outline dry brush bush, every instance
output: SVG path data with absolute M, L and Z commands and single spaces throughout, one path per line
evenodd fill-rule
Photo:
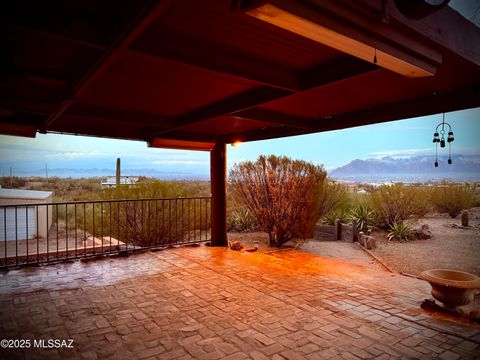
M 271 155 L 267 156 L 260 156 L 255 162 L 249 161 L 235 165 L 230 172 L 230 180 L 237 198 L 257 219 L 259 228 L 268 233 L 271 246 L 280 246 L 289 240 L 298 239 L 305 239 L 312 234 L 315 223 L 318 218 L 320 194 L 321 188 L 326 178 L 326 171 L 321 167 L 304 161 Z
M 431 201 L 439 213 L 448 213 L 453 218 L 460 214 L 462 210 L 470 208 L 474 206 L 476 196 L 474 187 L 467 184 L 463 185 L 451 184 L 445 184 L 445 183 L 435 187 L 432 191 L 431 196 Z
M 139 246 L 151 246 L 185 241 L 189 238 L 193 239 L 196 233 L 203 231 L 204 235 L 210 227 L 210 203 L 200 199 L 174 199 L 178 197 L 195 197 L 205 193 L 204 185 L 194 182 L 159 181 L 141 182 L 134 186 L 123 186 L 103 190 L 100 197 L 104 200 L 127 200 L 105 204 L 105 209 L 97 209 L 101 204 L 96 204 L 96 215 L 89 220 L 96 223 L 88 225 L 97 233 L 107 227 L 113 236 Z M 137 199 L 152 199 L 140 201 L 127 201 Z M 111 222 L 115 223 L 113 227 L 109 227 Z
M 373 208 L 378 216 L 378 224 L 380 227 L 387 228 L 393 224 L 401 222 L 408 219 L 413 213 L 412 203 L 414 203 L 416 194 L 412 187 L 405 186 L 400 183 L 390 185 L 383 185 L 377 188 L 371 195 L 371 200 Z
M 343 211 L 346 211 L 350 204 L 350 199 L 349 194 L 346 187 L 342 184 L 341 184 L 329 179 L 323 183 L 320 189 L 319 196 L 319 217 L 328 216 L 329 214 L 336 213 Z

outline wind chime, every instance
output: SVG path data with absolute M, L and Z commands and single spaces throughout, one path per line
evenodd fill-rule
M 450 124 L 445 122 L 445 113 L 443 113 L 443 118 L 441 123 L 437 125 L 436 129 L 434 133 L 433 143 L 435 143 L 435 164 L 434 162 L 435 167 L 438 167 L 438 143 L 442 149 L 446 147 L 446 141 L 448 144 L 449 152 L 448 165 L 452 164 L 451 153 L 451 144 L 454 140 L 454 135 Z M 445 141 L 445 136 L 446 132 L 445 127 L 448 127 L 447 139 Z M 441 130 L 439 131 L 440 126 Z

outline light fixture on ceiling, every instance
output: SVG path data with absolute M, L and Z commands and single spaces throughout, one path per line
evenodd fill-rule
M 435 143 L 435 162 L 433 166 L 438 167 L 439 163 L 438 162 L 438 145 L 439 143 L 441 148 L 445 148 L 448 142 L 449 153 L 448 164 L 452 164 L 451 153 L 451 144 L 454 140 L 454 135 L 450 124 L 445 122 L 445 113 L 443 113 L 442 122 L 438 124 L 435 130 L 433 139 L 433 143 Z M 446 125 L 448 128 L 448 134 L 446 131 Z M 447 138 L 445 141 L 445 134 L 447 134 Z M 440 126 L 442 128 L 439 130 Z
M 158 148 L 164 148 L 186 150 L 211 151 L 215 144 L 212 142 L 205 142 L 185 140 L 169 139 L 159 138 L 155 138 L 150 140 L 148 144 L 149 147 Z
M 245 13 L 250 16 L 310 39 L 322 44 L 369 62 L 373 62 L 377 65 L 408 77 L 424 77 L 434 75 L 436 70 L 434 66 L 412 56 L 398 49 L 386 44 L 377 47 L 373 39 L 370 39 L 371 45 L 354 38 L 351 34 L 359 32 L 350 28 L 348 32 L 344 26 L 345 33 L 350 32 L 350 35 L 344 34 L 322 25 L 319 23 L 303 17 L 275 4 L 262 2 L 258 7 L 251 8 L 247 8 Z M 356 36 L 366 38 L 365 34 L 362 36 Z

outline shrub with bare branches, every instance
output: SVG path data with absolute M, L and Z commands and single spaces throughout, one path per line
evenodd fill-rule
M 460 214 L 462 210 L 468 209 L 474 206 L 475 202 L 475 187 L 467 185 L 448 184 L 444 183 L 434 188 L 431 195 L 431 201 L 437 210 L 442 213 L 448 213 L 453 218 Z
M 248 161 L 235 165 L 230 172 L 230 180 L 238 200 L 257 218 L 260 230 L 268 232 L 271 246 L 280 246 L 289 240 L 298 239 L 305 239 L 311 235 L 319 213 L 319 195 L 326 178 L 326 172 L 322 167 L 304 161 L 271 155 L 267 156 L 261 156 L 254 162 Z

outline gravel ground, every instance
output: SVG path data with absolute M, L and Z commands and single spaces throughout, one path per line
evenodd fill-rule
M 377 240 L 378 247 L 372 252 L 377 256 L 383 259 L 385 263 L 398 272 L 414 275 L 418 275 L 424 270 L 436 268 L 447 268 L 469 272 L 480 276 L 480 207 L 470 209 L 469 222 L 469 227 L 461 228 L 461 215 L 454 219 L 446 214 L 434 214 L 419 221 L 415 226 L 419 227 L 423 224 L 427 224 L 433 236 L 426 240 L 415 240 L 406 242 L 386 241 L 386 232 L 377 232 L 373 234 Z M 351 244 L 339 242 L 319 242 L 311 239 L 301 246 L 299 250 L 342 259 L 367 265 L 374 266 L 371 259 L 365 256 L 355 244 Z M 256 232 L 254 233 L 229 233 L 228 238 L 232 241 L 239 241 L 247 248 L 253 247 L 254 242 L 258 242 L 260 251 L 276 250 L 268 247 L 268 237 L 266 233 Z
M 378 256 L 384 260 L 388 265 L 399 272 L 416 275 L 425 270 L 435 268 L 445 268 L 469 272 L 480 276 L 480 208 L 472 208 L 469 214 L 469 227 L 461 228 L 461 215 L 454 219 L 445 214 L 435 214 L 420 220 L 416 225 L 427 224 L 433 236 L 426 240 L 417 240 L 405 242 L 387 241 L 384 233 L 373 233 L 377 241 L 378 248 L 372 251 Z

